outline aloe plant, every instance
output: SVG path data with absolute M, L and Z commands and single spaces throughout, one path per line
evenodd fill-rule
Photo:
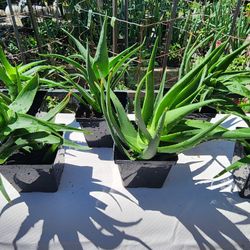
M 230 97 L 235 96 L 250 98 L 250 92 L 247 87 L 250 81 L 250 74 L 249 70 L 229 71 L 228 69 L 230 65 L 250 44 L 248 43 L 242 45 L 242 46 L 228 54 L 223 53 L 227 50 L 229 44 L 228 41 L 223 42 L 221 45 L 216 48 L 217 37 L 215 37 L 205 58 L 209 56 L 209 55 L 213 55 L 211 62 L 208 63 L 203 70 L 197 77 L 194 81 L 201 86 L 205 86 L 204 90 L 200 92 L 199 99 L 204 100 L 210 98 L 218 97 L 225 100 L 227 104 L 217 105 L 217 109 L 222 112 L 229 112 L 234 113 L 237 115 L 244 114 L 243 109 L 239 106 L 235 106 L 230 98 Z M 194 60 L 193 56 L 197 51 L 200 48 L 207 44 L 211 41 L 212 35 L 200 42 L 196 42 L 191 46 L 192 37 L 190 37 L 188 45 L 185 51 L 180 69 L 179 76 L 179 80 L 180 80 L 198 64 L 200 60 L 206 60 L 204 59 Z
M 79 102 L 90 106 L 96 112 L 102 113 L 101 106 L 100 90 L 101 76 L 107 78 L 109 72 L 113 71 L 113 76 L 111 84 L 111 88 L 114 89 L 117 84 L 124 74 L 128 65 L 133 59 L 129 59 L 142 47 L 134 45 L 115 56 L 109 58 L 107 44 L 107 18 L 105 18 L 101 31 L 100 36 L 95 55 L 94 57 L 91 56 L 89 46 L 84 47 L 81 42 L 65 30 L 63 31 L 67 34 L 77 47 L 79 53 L 67 57 L 57 54 L 48 54 L 43 56 L 55 58 L 59 59 L 73 67 L 76 72 L 74 73 L 67 73 L 66 69 L 62 75 L 62 77 L 68 84 L 62 83 L 62 87 L 67 90 L 72 88 L 72 87 L 79 91 L 79 94 L 73 92 L 73 94 Z M 88 90 L 78 82 L 79 80 L 83 81 L 87 84 Z
M 207 55 L 202 61 L 186 74 L 164 95 L 163 92 L 166 79 L 166 72 L 164 73 L 158 94 L 154 97 L 154 84 L 153 71 L 157 45 L 158 41 L 156 41 L 146 74 L 138 85 L 136 92 L 134 104 L 136 126 L 128 118 L 126 112 L 119 101 L 110 88 L 110 84 L 112 77 L 112 72 L 110 72 L 108 80 L 102 79 L 102 108 L 113 138 L 117 147 L 129 158 L 133 160 L 140 159 L 151 159 L 157 153 L 178 153 L 191 148 L 204 141 L 216 139 L 221 139 L 234 140 L 240 138 L 243 142 L 250 137 L 249 133 L 244 133 L 244 130 L 229 131 L 220 125 L 229 115 L 229 114 L 214 124 L 203 121 L 186 119 L 187 115 L 197 110 L 206 105 L 228 105 L 227 99 L 216 98 L 199 101 L 197 99 L 202 91 L 206 90 L 206 85 L 200 78 L 204 71 L 211 65 L 221 71 L 226 68 L 229 60 L 218 61 L 225 48 L 225 44 L 223 44 Z M 143 103 L 141 104 L 140 94 L 144 84 L 146 85 L 145 90 L 145 97 Z M 237 110 L 234 112 L 238 113 L 248 121 L 250 120 Z M 250 128 L 246 130 L 250 132 Z
M 26 114 L 33 102 L 33 100 L 39 85 L 39 80 L 38 76 L 35 76 L 29 80 L 12 103 L 6 103 L 0 96 L 0 164 L 4 164 L 9 158 L 9 157 L 18 152 L 22 152 L 28 154 L 35 150 L 39 150 L 46 145 L 49 145 L 49 150 L 48 154 L 53 153 L 61 145 L 62 145 L 82 150 L 88 149 L 87 148 L 64 138 L 61 133 L 67 131 L 71 131 L 84 132 L 82 130 L 68 126 L 53 123 L 53 120 L 56 114 L 62 110 L 67 104 L 70 98 L 70 93 L 55 107 L 39 119 L 30 115 Z M 2 184 L 2 180 L 0 180 L 0 191 L 8 198 Z
M 11 65 L 10 61 L 7 58 L 1 46 L 0 47 L 0 83 L 8 90 L 8 94 L 4 94 L 0 92 L 0 96 L 2 96 L 6 101 L 10 102 L 14 100 L 26 85 L 27 81 L 31 80 L 37 73 L 41 73 L 47 71 L 49 75 L 55 71 L 61 71 L 60 67 L 56 67 L 48 64 L 45 64 L 45 60 L 35 61 L 24 65 L 22 64 L 15 66 Z M 57 85 L 55 84 L 57 83 L 44 77 L 39 79 L 40 85 L 45 85 L 49 87 Z

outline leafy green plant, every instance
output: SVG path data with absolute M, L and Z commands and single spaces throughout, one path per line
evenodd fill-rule
M 90 50 L 88 44 L 86 48 L 82 45 L 80 41 L 66 31 L 65 31 L 74 43 L 78 49 L 79 53 L 67 57 L 57 54 L 49 54 L 44 56 L 46 56 L 60 59 L 64 62 L 70 65 L 76 72 L 72 73 L 67 73 L 66 69 L 62 75 L 63 79 L 68 83 L 66 84 L 62 83 L 62 87 L 66 89 L 71 89 L 72 87 L 78 90 L 80 94 L 74 93 L 73 94 L 77 99 L 81 103 L 88 105 L 96 112 L 102 113 L 101 105 L 100 90 L 101 77 L 107 78 L 110 71 L 114 72 L 110 88 L 114 89 L 117 84 L 124 74 L 126 69 L 129 64 L 133 59 L 129 59 L 140 49 L 141 46 L 133 46 L 125 50 L 119 54 L 113 57 L 108 57 L 108 51 L 106 39 L 107 35 L 106 33 L 107 29 L 107 18 L 105 18 L 100 35 L 100 37 L 94 58 L 90 54 Z M 80 80 L 86 82 L 88 90 L 82 85 L 77 82 Z
M 153 73 L 157 42 L 152 53 L 147 72 L 144 77 L 138 85 L 134 103 L 136 126 L 128 119 L 127 115 L 121 104 L 110 88 L 110 83 L 113 75 L 111 71 L 107 82 L 103 77 L 102 92 L 102 105 L 103 111 L 116 146 L 130 159 L 134 160 L 139 159 L 151 159 L 157 153 L 178 153 L 191 148 L 204 141 L 216 139 L 223 139 L 234 140 L 239 138 L 243 140 L 249 138 L 250 134 L 245 134 L 245 131 L 241 130 L 230 131 L 220 125 L 228 116 L 228 115 L 214 124 L 199 120 L 194 120 L 186 119 L 187 115 L 204 106 L 219 103 L 226 105 L 227 101 L 220 98 L 199 101 L 197 98 L 206 87 L 203 81 L 200 81 L 200 77 L 205 69 L 210 65 L 214 65 L 221 70 L 225 70 L 229 61 L 219 61 L 219 54 L 223 53 L 225 44 L 223 44 L 206 56 L 203 61 L 186 74 L 164 95 L 163 93 L 166 75 L 165 71 L 157 97 L 154 96 L 154 82 Z M 145 83 L 146 86 L 143 104 L 141 102 L 140 94 Z M 250 133 L 250 128 L 246 130 Z M 244 119 L 249 120 L 249 118 Z
M 67 104 L 70 98 L 70 94 L 66 96 L 64 100 L 62 101 L 47 113 L 39 119 L 30 115 L 26 114 L 32 104 L 39 85 L 39 80 L 38 76 L 34 76 L 31 80 L 29 80 L 16 97 L 15 100 L 10 103 L 1 97 L 0 98 L 0 164 L 4 164 L 13 154 L 20 152 L 27 154 L 32 153 L 33 151 L 42 149 L 45 145 L 49 145 L 48 153 L 44 157 L 44 161 L 49 154 L 53 154 L 58 147 L 62 145 L 82 150 L 88 149 L 86 147 L 82 146 L 63 137 L 62 132 L 71 131 L 83 132 L 82 130 L 60 124 L 53 123 L 53 120 L 56 114 L 62 110 Z M 7 197 L 2 184 L 2 180 L 0 180 L 0 191 Z
M 227 50 L 229 44 L 227 40 L 216 47 L 217 37 L 212 42 L 209 50 L 206 55 L 205 58 L 210 55 L 214 55 L 211 61 L 193 81 L 199 82 L 198 86 L 204 85 L 205 86 L 204 90 L 200 92 L 199 99 L 204 100 L 208 98 L 219 98 L 225 100 L 226 104 L 216 106 L 217 109 L 222 112 L 229 112 L 234 113 L 237 115 L 244 115 L 244 111 L 241 106 L 234 106 L 232 98 L 234 96 L 238 96 L 238 98 L 250 98 L 250 92 L 247 87 L 250 81 L 250 74 L 249 70 L 230 70 L 231 66 L 234 61 L 250 44 L 244 44 L 236 50 L 228 54 L 223 53 Z M 191 47 L 191 37 L 185 51 L 179 73 L 179 80 L 180 80 L 203 60 L 201 57 L 197 60 L 194 56 L 198 48 L 199 48 L 206 44 L 211 40 L 212 36 L 210 36 L 203 41 L 194 43 Z
M 5 54 L 1 46 L 0 47 L 0 83 L 8 90 L 8 94 L 4 97 L 9 103 L 14 100 L 27 84 L 27 81 L 30 81 L 36 74 L 47 70 L 50 74 L 56 70 L 60 70 L 60 67 L 56 67 L 49 65 L 42 64 L 46 61 L 44 60 L 36 61 L 23 65 L 21 64 L 16 66 L 12 66 Z M 39 83 L 48 86 L 55 86 L 56 82 L 48 80 L 47 78 L 40 78 Z M 0 93 L 0 97 L 4 95 L 3 93 Z

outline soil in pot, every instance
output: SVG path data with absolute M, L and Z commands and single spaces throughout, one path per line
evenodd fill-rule
M 18 192 L 57 192 L 64 166 L 64 149 L 60 148 L 52 154 L 47 159 L 43 161 L 45 155 L 49 147 L 46 147 L 38 151 L 34 151 L 29 154 L 19 153 L 12 155 L 6 163 L 0 166 L 0 172 L 14 187 Z
M 170 171 L 171 167 L 175 165 L 179 157 L 175 154 L 158 154 L 153 158 L 149 160 L 139 160 L 133 161 L 129 159 L 114 146 L 114 162 L 118 165 L 122 180 L 125 187 L 132 188 L 142 187 L 151 188 L 161 188 L 165 181 Z
M 239 195 L 240 197 L 250 199 L 250 164 L 246 164 L 245 166 L 240 168 L 233 171 L 234 182 L 235 182 L 239 190 Z M 235 162 L 249 154 L 250 152 L 247 152 L 245 148 L 238 142 L 236 142 L 235 145 L 234 151 L 233 158 L 232 162 L 234 163 Z

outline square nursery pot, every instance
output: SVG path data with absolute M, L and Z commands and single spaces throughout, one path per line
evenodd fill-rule
M 167 177 L 172 166 L 176 164 L 178 157 L 176 154 L 158 154 L 150 160 L 139 160 L 133 161 L 129 159 L 114 146 L 114 162 L 118 165 L 124 187 L 131 188 L 143 187 L 150 188 L 161 188 L 163 185 Z
M 113 140 L 111 135 L 107 124 L 105 119 L 102 114 L 98 113 L 93 113 L 88 106 L 80 104 L 76 112 L 76 121 L 80 123 L 81 128 L 85 129 L 90 132 L 92 133 L 88 135 L 86 134 L 85 133 L 85 138 L 87 143 L 89 147 L 105 147 L 112 148 L 113 146 Z M 127 102 L 127 93 L 124 91 L 115 91 L 115 93 L 122 104 L 124 108 L 126 108 Z
M 57 192 L 60 182 L 60 181 L 64 166 L 64 148 L 59 148 L 51 157 L 47 162 L 41 164 L 41 160 L 45 153 L 46 153 L 47 149 L 36 151 L 28 155 L 18 153 L 14 155 L 4 164 L 0 166 L 0 172 L 12 185 L 18 192 Z
M 76 112 L 76 121 L 80 123 L 81 128 L 86 130 L 87 131 L 91 132 L 91 134 L 86 134 L 84 135 L 87 143 L 89 147 L 107 147 L 112 148 L 113 146 L 113 140 L 111 135 L 107 124 L 105 119 L 102 114 L 98 113 L 94 113 L 86 106 L 80 104 L 80 105 Z
M 245 166 L 235 170 L 233 172 L 234 181 L 238 187 L 239 191 L 239 195 L 240 197 L 250 199 L 250 164 L 246 164 Z M 246 156 L 247 154 L 244 147 L 238 142 L 236 140 L 234 151 L 232 163 L 233 161 L 233 163 Z
M 47 90 L 38 90 L 36 94 L 33 102 L 32 105 L 27 113 L 31 115 L 35 116 L 36 114 L 39 110 L 46 94 L 47 94 Z

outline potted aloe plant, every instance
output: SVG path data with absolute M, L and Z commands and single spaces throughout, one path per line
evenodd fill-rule
M 63 88 L 68 89 L 74 88 L 79 92 L 72 92 L 73 96 L 78 100 L 81 105 L 80 106 L 76 113 L 76 120 L 80 123 L 82 127 L 92 131 L 92 135 L 85 135 L 88 145 L 92 147 L 113 147 L 113 141 L 102 112 L 100 92 L 101 76 L 107 78 L 109 72 L 113 71 L 113 76 L 111 84 L 111 88 L 114 89 L 124 74 L 128 65 L 134 59 L 130 59 L 140 48 L 142 46 L 132 46 L 115 56 L 109 58 L 106 39 L 107 35 L 107 18 L 105 18 L 101 31 L 99 40 L 95 55 L 93 58 L 91 55 L 89 46 L 84 47 L 79 40 L 78 40 L 69 33 L 65 31 L 77 47 L 79 53 L 67 57 L 56 54 L 43 55 L 50 57 L 57 58 L 70 65 L 76 72 L 72 73 L 68 73 L 66 69 L 61 76 L 67 83 L 63 84 Z M 127 103 L 127 93 L 123 92 L 115 91 L 115 93 L 121 101 L 124 107 Z
M 248 87 L 250 80 L 250 71 L 248 70 L 231 71 L 228 69 L 230 65 L 240 54 L 246 50 L 250 43 L 245 43 L 237 49 L 228 54 L 223 53 L 228 50 L 229 45 L 228 40 L 220 44 L 219 49 L 216 48 L 216 43 L 219 35 L 214 38 L 206 55 L 207 56 L 211 54 L 215 51 L 217 52 L 203 70 L 194 81 L 198 82 L 202 85 L 206 86 L 203 91 L 200 91 L 199 100 L 204 100 L 208 98 L 218 97 L 222 99 L 226 100 L 227 105 L 218 105 L 215 107 L 220 112 L 236 112 L 237 115 L 244 114 L 244 110 L 243 109 L 247 104 L 243 106 L 233 104 L 235 98 L 250 98 L 250 91 Z M 186 48 L 180 69 L 179 76 L 179 80 L 194 68 L 201 61 L 205 58 L 199 58 L 193 59 L 194 54 L 196 53 L 198 49 L 206 45 L 210 41 L 213 36 L 210 36 L 200 42 L 196 42 L 191 46 L 192 37 L 191 35 L 188 44 Z M 215 109 L 207 109 L 207 116 L 211 117 L 215 116 Z
M 138 85 L 134 102 L 135 114 L 135 123 L 128 119 L 126 112 L 119 101 L 110 88 L 110 84 L 112 77 L 112 72 L 110 72 L 107 82 L 103 77 L 102 88 L 102 108 L 110 130 L 116 146 L 114 152 L 114 160 L 118 164 L 125 187 L 161 187 L 171 167 L 177 159 L 177 154 L 193 147 L 200 143 L 208 140 L 221 139 L 235 140 L 239 138 L 244 139 L 249 138 L 250 134 L 244 134 L 242 130 L 230 131 L 219 125 L 230 115 L 225 115 L 225 117 L 214 124 L 206 121 L 192 119 L 188 119 L 188 115 L 195 111 L 207 105 L 214 104 L 228 105 L 227 100 L 217 98 L 201 101 L 197 101 L 197 97 L 206 87 L 204 83 L 197 80 L 207 66 L 217 58 L 219 58 L 218 54 L 224 49 L 224 44 L 214 50 L 201 62 L 183 77 L 164 95 L 164 88 L 166 72 L 163 77 L 159 91 L 155 98 L 154 94 L 153 75 L 152 71 L 156 54 L 157 40 L 156 42 L 151 57 L 148 68 L 147 73 Z M 145 96 L 142 105 L 140 95 L 144 84 L 146 85 Z M 240 114 L 247 122 L 250 118 Z M 171 161 L 167 165 L 167 157 Z M 230 110 L 234 110 L 232 106 Z
M 55 71 L 60 71 L 60 67 L 56 67 L 49 65 L 44 64 L 45 60 L 36 61 L 26 64 L 21 64 L 16 66 L 12 66 L 5 54 L 1 46 L 0 47 L 0 82 L 5 88 L 0 90 L 0 96 L 6 100 L 10 101 L 14 101 L 15 99 L 22 90 L 28 81 L 32 79 L 37 73 L 41 73 L 45 71 L 49 71 L 49 75 Z M 47 92 L 46 88 L 49 87 L 56 85 L 56 82 L 50 80 L 44 77 L 39 80 L 40 84 L 46 87 L 37 91 L 34 98 L 35 98 L 28 112 L 30 114 L 35 115 L 37 112 Z
M 31 106 L 39 86 L 39 77 L 35 76 L 28 81 L 12 103 L 7 99 L 0 98 L 0 174 L 4 176 L 19 192 L 31 192 L 35 191 L 44 192 L 55 192 L 58 187 L 64 164 L 64 152 L 62 146 L 67 146 L 83 150 L 88 148 L 68 140 L 63 137 L 63 132 L 68 131 L 83 131 L 78 129 L 60 124 L 53 123 L 54 116 L 63 109 L 67 104 L 70 98 L 70 94 L 60 103 L 39 119 L 33 116 L 26 114 Z M 0 184 L 0 190 L 4 191 L 1 179 Z

